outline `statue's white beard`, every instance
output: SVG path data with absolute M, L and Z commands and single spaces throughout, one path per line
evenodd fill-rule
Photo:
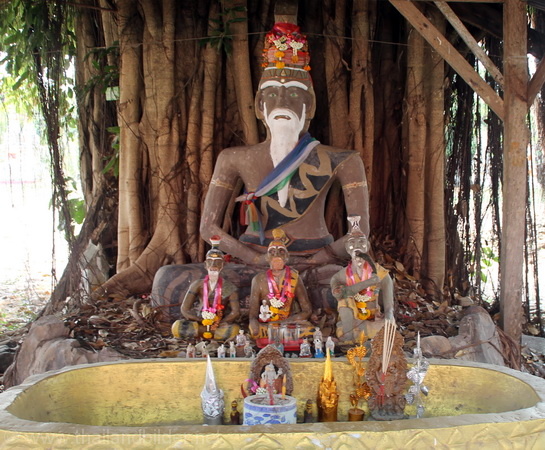
M 302 117 L 298 117 L 296 113 L 291 110 L 284 108 L 276 108 L 268 114 L 267 112 L 266 105 L 264 105 L 264 115 L 265 121 L 270 131 L 271 137 L 270 152 L 273 164 L 276 167 L 295 146 L 299 140 L 299 136 L 305 125 L 306 111 L 306 105 L 303 104 Z M 285 207 L 287 200 L 289 185 L 285 185 L 278 193 L 280 205 Z M 291 120 L 283 119 L 274 119 L 280 115 L 289 117 Z
M 210 289 L 215 289 L 219 276 L 219 271 L 208 270 L 209 283 Z

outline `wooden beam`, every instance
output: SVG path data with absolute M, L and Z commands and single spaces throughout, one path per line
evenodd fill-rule
M 407 0 L 389 0 L 392 4 L 407 20 L 424 38 L 445 60 L 472 88 L 486 103 L 496 114 L 499 118 L 503 120 L 504 114 L 503 100 L 480 76 L 465 59 L 421 12 L 414 4 Z
M 529 132 L 526 119 L 527 109 L 528 76 L 527 69 L 527 3 L 522 0 L 505 0 L 503 10 L 504 61 L 505 91 L 504 89 L 505 106 L 503 165 L 503 196 L 502 229 L 500 255 L 500 324 L 506 334 L 514 340 L 520 348 L 523 318 L 522 309 L 524 254 L 526 220 L 527 178 L 527 150 L 529 139 Z
M 462 39 L 474 54 L 484 66 L 499 85 L 502 89 L 504 84 L 504 79 L 503 75 L 483 49 L 479 45 L 475 39 L 450 7 L 445 1 L 435 1 L 434 3 L 443 14 L 449 22 L 458 33 Z
M 537 66 L 536 71 L 530 81 L 528 88 L 527 108 L 529 109 L 532 105 L 537 95 L 543 86 L 545 82 L 545 56 L 540 61 Z

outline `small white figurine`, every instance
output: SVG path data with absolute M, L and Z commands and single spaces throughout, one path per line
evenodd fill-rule
M 220 358 L 225 358 L 226 356 L 226 349 L 223 343 L 218 347 L 217 352 L 217 357 Z
M 235 358 L 236 356 L 236 352 L 235 343 L 232 341 L 230 341 L 229 344 L 229 355 L 231 358 Z
M 195 358 L 195 347 L 193 344 L 189 343 L 188 343 L 186 351 L 186 358 Z
M 244 349 L 244 353 L 246 358 L 253 358 L 253 357 L 255 354 L 250 342 L 248 341 L 245 346 Z
M 239 330 L 239 334 L 236 337 L 236 346 L 239 347 L 245 347 L 248 341 L 246 336 L 244 332 L 244 330 Z
M 270 309 L 266 299 L 262 300 L 262 304 L 260 307 L 260 312 L 259 317 L 260 321 L 264 322 L 268 322 L 272 316 L 272 311 L 271 313 Z
M 311 348 L 310 343 L 309 343 L 307 338 L 303 338 L 303 341 L 300 346 L 300 352 L 299 356 L 303 358 L 311 357 Z
M 334 357 L 334 354 L 335 344 L 333 341 L 331 336 L 328 336 L 325 344 L 326 350 L 330 355 L 330 357 Z
M 208 354 L 207 345 L 207 341 L 201 341 L 195 345 L 196 354 L 202 356 L 202 357 L 206 357 Z

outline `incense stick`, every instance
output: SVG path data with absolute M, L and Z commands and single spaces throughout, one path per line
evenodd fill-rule
M 388 320 L 385 321 L 384 332 L 383 348 L 382 363 L 382 373 L 386 374 L 390 360 L 393 348 L 395 336 L 396 329 L 395 322 Z

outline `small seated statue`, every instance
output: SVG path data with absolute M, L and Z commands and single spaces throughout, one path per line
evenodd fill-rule
M 206 254 L 205 266 L 208 273 L 205 278 L 194 281 L 189 287 L 181 306 L 181 314 L 185 319 L 175 321 L 172 326 L 172 332 L 175 337 L 184 338 L 192 338 L 201 336 L 207 339 L 226 340 L 235 336 L 239 330 L 239 326 L 233 323 L 240 316 L 240 309 L 237 289 L 234 284 L 220 276 L 224 263 L 224 255 L 218 247 L 220 239 L 215 237 L 212 241 L 212 247 Z
M 330 283 L 333 296 L 337 299 L 339 320 L 337 324 L 337 337 L 344 342 L 355 342 L 362 331 L 371 339 L 384 325 L 384 318 L 393 320 L 393 282 L 387 270 L 372 261 L 368 254 L 368 242 L 366 237 L 359 227 L 359 216 L 349 216 L 348 219 L 351 224 L 351 230 L 346 241 L 346 250 L 351 257 L 351 261 L 347 267 L 342 269 L 333 276 Z M 384 308 L 384 316 L 381 312 L 380 299 Z
M 282 229 L 274 229 L 273 234 L 274 238 L 268 246 L 267 258 L 270 268 L 266 271 L 258 273 L 252 280 L 249 311 L 249 326 L 251 336 L 256 339 L 268 337 L 268 323 L 283 324 L 299 324 L 303 335 L 310 331 L 311 325 L 307 320 L 312 313 L 312 309 L 305 286 L 299 277 L 298 271 L 287 265 L 289 254 L 285 244 L 286 237 Z

